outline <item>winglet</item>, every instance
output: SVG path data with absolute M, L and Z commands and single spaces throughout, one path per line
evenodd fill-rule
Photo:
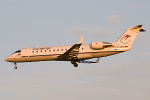
M 82 36 L 79 42 L 78 43 L 78 44 L 82 44 L 84 36 Z

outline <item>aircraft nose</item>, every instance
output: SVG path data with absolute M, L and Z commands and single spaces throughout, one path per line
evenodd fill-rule
M 14 57 L 12 56 L 14 55 L 12 55 L 8 56 L 8 57 L 4 59 L 4 61 L 11 62 Z
M 8 58 L 3 59 L 6 61 L 8 61 Z

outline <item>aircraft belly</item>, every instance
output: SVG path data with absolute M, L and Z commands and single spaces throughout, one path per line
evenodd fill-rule
M 113 55 L 121 52 L 101 52 L 93 54 L 94 59 L 95 58 L 104 57 L 112 55 Z
M 108 55 L 110 55 L 110 53 L 95 53 L 93 54 L 92 54 L 94 58 L 104 57 Z
M 88 59 L 93 57 L 92 54 L 78 54 L 78 59 Z
M 95 58 L 104 57 L 116 54 L 120 53 L 121 52 L 110 51 L 112 52 L 106 51 L 101 51 L 103 52 L 98 52 L 86 53 L 82 53 L 78 54 L 78 59 L 84 59 Z

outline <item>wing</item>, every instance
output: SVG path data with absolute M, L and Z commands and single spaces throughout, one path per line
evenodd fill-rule
M 83 36 L 78 43 L 74 45 L 68 50 L 63 54 L 59 56 L 58 56 L 57 60 L 66 61 L 68 61 L 72 59 L 77 60 L 78 60 L 77 56 L 79 52 L 79 49 L 83 41 Z
M 97 58 L 97 60 L 95 62 L 91 61 L 80 60 L 80 63 L 88 63 L 86 64 L 95 63 L 99 63 L 100 58 Z

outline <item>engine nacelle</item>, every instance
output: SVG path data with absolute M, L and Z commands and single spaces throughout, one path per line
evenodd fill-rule
M 98 49 L 103 49 L 105 47 L 112 46 L 112 44 L 110 43 L 105 42 L 101 41 L 96 41 L 98 42 L 92 42 L 91 44 L 91 48 L 93 49 L 100 50 Z

